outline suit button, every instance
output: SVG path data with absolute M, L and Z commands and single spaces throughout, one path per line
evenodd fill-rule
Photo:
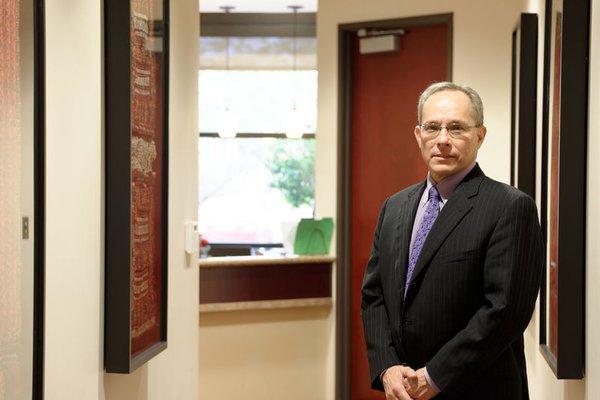
M 410 326 L 413 322 L 414 321 L 408 320 L 404 320 L 403 322 L 403 326 L 405 327 Z

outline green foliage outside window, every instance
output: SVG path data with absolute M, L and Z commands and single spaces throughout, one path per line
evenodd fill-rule
M 282 139 L 276 141 L 273 147 L 272 154 L 267 163 L 272 175 L 271 187 L 278 189 L 282 192 L 287 202 L 296 208 L 305 205 L 314 206 L 315 157 L 315 140 L 308 139 L 291 141 Z

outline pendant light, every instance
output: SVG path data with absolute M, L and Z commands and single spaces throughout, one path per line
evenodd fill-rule
M 237 134 L 237 127 L 235 115 L 230 109 L 231 88 L 232 86 L 230 81 L 231 77 L 229 73 L 230 67 L 230 38 L 228 34 L 226 37 L 226 69 L 227 73 L 225 78 L 227 82 L 225 86 L 226 93 L 225 106 L 225 110 L 220 118 L 219 127 L 219 131 L 218 133 L 221 138 L 234 138 Z M 235 7 L 231 6 L 221 6 L 220 8 L 223 12 L 228 16 Z
M 297 79 L 297 35 L 297 18 L 298 10 L 304 7 L 297 5 L 291 5 L 287 7 L 292 10 L 294 15 L 293 22 L 293 72 L 294 70 L 292 93 L 292 108 L 288 118 L 288 126 L 286 132 L 286 137 L 291 138 L 298 139 L 302 138 L 304 132 L 304 128 L 302 115 L 297 108 L 297 103 L 296 98 L 297 92 L 295 83 Z

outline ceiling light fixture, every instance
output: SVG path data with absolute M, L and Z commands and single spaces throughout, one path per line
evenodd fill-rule
M 235 116 L 230 110 L 231 86 L 232 86 L 230 81 L 231 77 L 229 73 L 230 67 L 230 38 L 228 34 L 226 37 L 226 69 L 227 73 L 225 78 L 227 82 L 225 89 L 226 93 L 225 106 L 225 110 L 221 117 L 221 120 L 219 124 L 220 128 L 218 133 L 221 138 L 234 138 L 237 134 L 237 129 Z M 229 19 L 229 14 L 236 8 L 232 6 L 221 6 L 220 9 L 228 16 L 227 19 Z
M 289 138 L 293 138 L 298 139 L 302 138 L 304 131 L 304 127 L 302 115 L 298 110 L 296 98 L 297 94 L 296 85 L 297 75 L 296 77 L 297 67 L 297 18 L 298 10 L 304 7 L 297 5 L 291 5 L 287 7 L 292 10 L 294 15 L 293 20 L 293 71 L 292 104 L 292 109 L 288 118 L 288 128 L 285 135 Z

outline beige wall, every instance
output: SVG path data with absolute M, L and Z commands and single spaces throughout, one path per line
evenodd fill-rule
M 310 307 L 290 309 L 226 312 L 201 314 L 200 355 L 200 399 L 232 399 L 241 396 L 246 400 L 280 399 L 297 400 L 324 400 L 334 398 L 327 391 L 328 362 L 327 357 L 329 344 L 327 339 L 331 307 Z
M 600 247 L 597 240 L 600 236 L 600 210 L 597 205 L 600 198 L 600 151 L 600 40 L 600 0 L 592 0 L 590 64 L 589 109 L 588 148 L 587 222 L 586 307 L 586 400 L 596 399 L 600 397 L 600 292 L 597 288 L 597 284 L 600 280 Z
M 46 306 L 45 391 L 47 399 L 98 399 L 100 394 L 102 363 L 102 285 L 103 270 L 102 245 L 102 102 L 101 1 L 71 1 L 46 3 L 46 116 L 47 195 L 46 200 Z
M 600 249 L 597 245 L 597 238 L 600 234 L 600 214 L 596 202 L 588 200 L 587 211 L 586 316 L 586 377 L 582 380 L 557 380 L 538 350 L 539 332 L 537 321 L 539 313 L 539 303 L 536 307 L 533 320 L 525 335 L 528 370 L 532 399 L 557 400 L 588 400 L 597 399 L 600 395 L 600 345 L 598 341 L 598 328 L 600 328 L 600 295 L 594 284 L 600 281 Z M 591 40 L 590 69 L 588 149 L 588 199 L 597 199 L 600 194 L 600 178 L 597 173 L 600 169 L 600 160 L 596 155 L 600 150 L 600 76 L 600 43 L 596 40 Z M 538 155 L 541 141 L 541 120 L 543 69 L 544 4 L 544 0 L 526 0 L 523 7 L 524 11 L 538 13 L 540 30 L 539 35 L 538 66 Z M 600 1 L 592 0 L 591 38 L 598 37 L 600 33 Z
M 46 2 L 47 88 L 47 162 L 46 347 L 46 399 L 72 399 L 198 399 L 198 320 L 197 309 L 198 271 L 194 264 L 183 255 L 183 221 L 196 219 L 197 123 L 197 100 L 196 87 L 197 71 L 198 3 L 194 0 L 171 1 L 171 17 L 178 22 L 171 25 L 170 137 L 169 284 L 168 349 L 130 376 L 103 373 L 103 323 L 104 259 L 103 170 L 104 166 L 102 36 L 102 2 L 98 0 L 83 1 L 68 0 L 57 2 Z

